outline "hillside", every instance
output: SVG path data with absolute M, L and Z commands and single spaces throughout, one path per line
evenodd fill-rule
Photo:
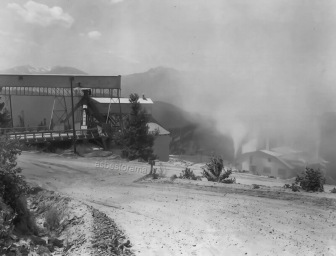
M 171 154 L 202 154 L 206 155 L 219 154 L 223 155 L 227 160 L 232 161 L 233 157 L 233 143 L 231 138 L 222 134 L 216 130 L 215 120 L 209 117 L 194 113 L 187 112 L 174 105 L 165 102 L 155 101 L 155 106 L 152 113 L 154 118 L 171 132 L 172 140 L 170 147 Z
M 132 93 L 137 93 L 140 95 L 144 94 L 148 97 L 158 101 L 162 101 L 170 103 L 179 106 L 181 106 L 183 94 L 179 90 L 185 85 L 184 81 L 186 80 L 184 74 L 174 69 L 161 67 L 157 67 L 149 70 L 147 72 L 134 74 L 126 75 L 122 77 L 122 97 L 128 97 Z

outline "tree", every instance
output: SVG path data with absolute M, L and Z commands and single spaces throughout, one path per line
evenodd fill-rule
M 5 107 L 4 109 L 5 103 L 0 103 L 0 128 L 6 128 L 10 127 L 11 123 L 11 117 L 9 112 Z
M 234 183 L 236 182 L 235 178 L 230 178 L 229 180 L 229 176 L 233 173 L 231 169 L 227 169 L 227 171 L 224 167 L 224 162 L 222 158 L 214 156 L 210 158 L 210 162 L 206 163 L 206 168 L 203 168 L 203 177 L 207 178 L 209 182 L 210 181 L 225 183 Z
M 10 205 L 13 208 L 15 208 L 15 201 L 22 195 L 26 192 L 27 188 L 26 182 L 20 174 L 22 170 L 17 165 L 16 161 L 17 157 L 21 152 L 19 142 L 14 140 L 10 140 L 4 135 L 0 137 L 0 195 L 4 200 L 5 203 Z
M 300 185 L 301 186 L 303 190 L 308 191 L 318 192 L 322 192 L 324 191 L 324 187 L 325 179 L 321 171 L 318 169 L 309 168 L 307 167 L 305 171 L 301 176 L 299 174 L 296 178 L 295 183 Z
M 132 160 L 140 158 L 146 161 L 154 159 L 153 150 L 152 148 L 154 143 L 155 134 L 149 132 L 149 128 L 147 124 L 149 122 L 149 118 L 145 110 L 143 110 L 139 101 L 139 96 L 136 94 L 131 94 L 129 98 L 131 105 L 131 113 L 127 118 L 125 123 L 124 132 L 122 136 L 121 142 L 123 147 L 122 151 L 122 155 L 130 160 Z
M 21 153 L 19 141 L 15 140 L 10 140 L 7 135 L 3 134 L 0 137 L 0 197 L 2 202 L 8 205 L 15 211 L 16 215 L 13 219 L 15 221 L 20 221 L 20 218 L 25 215 L 26 209 L 22 205 L 23 201 L 21 197 L 27 192 L 28 188 L 27 184 L 23 178 L 20 174 L 22 170 L 18 167 L 16 162 L 17 156 Z M 8 127 L 11 122 L 11 118 L 8 112 L 4 107 L 4 104 L 0 104 L 0 127 Z

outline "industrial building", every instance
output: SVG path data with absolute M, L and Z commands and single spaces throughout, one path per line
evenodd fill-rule
M 105 141 L 113 140 L 111 134 L 118 132 L 123 132 L 123 124 L 125 119 L 130 113 L 131 109 L 131 105 L 128 98 L 121 98 L 121 76 L 99 76 L 77 75 L 0 75 L 0 95 L 11 115 L 12 119 L 12 123 L 10 127 L 2 128 L 2 132 L 6 133 L 12 138 L 19 139 L 27 143 L 44 143 L 44 142 L 80 140 L 91 139 L 104 141 L 103 145 L 111 145 Z M 158 131 L 155 141 L 153 149 L 159 160 L 168 161 L 169 155 L 170 133 L 154 120 L 156 119 L 152 115 L 152 108 L 156 106 L 153 101 L 143 95 L 138 101 L 150 117 L 149 132 Z M 28 98 L 29 101 L 34 103 L 41 102 L 37 109 L 33 110 L 20 105 L 22 98 Z M 37 117 L 42 121 L 40 127 L 28 125 L 30 118 Z M 13 113 L 15 107 L 17 112 L 22 113 L 18 118 L 19 122 L 15 124 Z M 46 113 L 49 113 L 49 117 L 46 117 Z

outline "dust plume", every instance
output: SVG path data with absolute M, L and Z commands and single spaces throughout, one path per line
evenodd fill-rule
M 336 91 L 333 87 L 332 61 L 334 56 L 329 33 L 330 24 L 336 21 L 331 11 L 326 4 L 299 1 L 294 4 L 287 6 L 287 13 L 281 17 L 276 15 L 274 17 L 266 16 L 266 11 L 258 19 L 253 11 L 247 12 L 223 33 L 227 33 L 228 40 L 220 42 L 221 46 L 216 43 L 217 55 L 211 63 L 206 62 L 190 75 L 189 86 L 180 92 L 188 96 L 188 100 L 184 104 L 186 109 L 206 114 L 215 118 L 217 122 L 217 128 L 224 134 L 228 134 L 233 137 L 236 154 L 243 141 L 247 142 L 256 138 L 272 138 L 274 146 L 285 145 L 312 152 L 318 150 L 320 129 L 319 118 L 324 112 L 336 110 L 333 99 L 336 95 Z M 270 7 L 278 7 L 276 13 L 285 6 L 278 4 Z M 209 42 L 208 47 L 212 47 L 213 42 Z

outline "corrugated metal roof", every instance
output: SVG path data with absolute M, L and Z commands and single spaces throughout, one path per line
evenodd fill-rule
M 273 157 L 283 164 L 288 168 L 290 169 L 294 169 L 294 167 L 290 164 L 284 160 L 280 158 L 281 154 L 267 150 L 258 150 L 260 151 L 249 152 L 242 155 L 242 157 L 245 156 L 254 155 L 252 154 L 260 153 L 267 154 L 265 155 Z
M 100 98 L 92 97 L 92 99 L 101 104 L 117 104 L 119 103 L 119 99 L 117 98 Z M 144 99 L 140 97 L 138 102 L 141 104 L 153 104 L 153 101 L 149 98 Z M 120 103 L 123 104 L 130 104 L 129 98 L 120 98 Z
M 158 124 L 156 123 L 150 122 L 148 123 L 147 124 L 149 128 L 149 132 L 155 132 L 157 130 L 159 131 L 159 135 L 168 135 L 171 133 Z
M 275 152 L 267 150 L 259 150 L 262 152 L 269 155 L 276 157 L 280 157 L 282 154 Z
M 286 161 L 283 159 L 281 159 L 281 154 L 267 150 L 260 150 L 260 152 L 261 152 L 268 155 L 272 156 L 282 163 L 290 169 L 293 169 L 294 167 Z
M 277 148 L 272 148 L 271 151 L 278 153 L 282 155 L 289 155 L 301 153 L 303 152 L 299 151 L 298 151 L 289 147 L 275 147 Z

